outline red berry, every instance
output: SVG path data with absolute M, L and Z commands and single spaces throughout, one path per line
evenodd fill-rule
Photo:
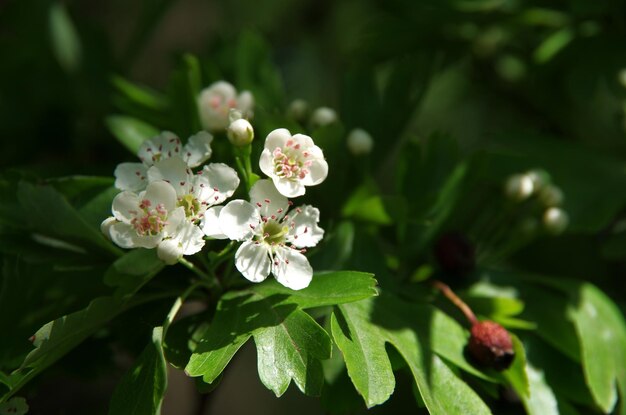
M 515 354 L 511 337 L 507 330 L 495 322 L 490 321 L 476 322 L 471 329 L 471 335 L 467 347 L 470 354 L 475 361 L 480 365 L 486 367 L 490 367 L 500 371 L 508 368 L 514 360 Z

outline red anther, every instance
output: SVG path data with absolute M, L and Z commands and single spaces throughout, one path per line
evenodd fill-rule
M 253 231 L 255 228 L 255 226 L 251 224 L 249 224 L 249 226 Z
M 288 203 L 288 206 L 292 206 L 293 204 L 293 202 L 289 200 L 287 203 Z
M 183 182 L 182 180 L 179 184 L 181 185 L 179 186 L 184 186 L 185 184 L 184 180 Z
M 140 171 L 136 171 L 135 173 L 138 177 L 139 176 L 141 175 Z
M 271 215 L 271 219 L 274 220 L 276 219 L 276 215 Z
M 217 192 L 219 191 L 217 187 L 213 187 L 213 189 L 216 193 Z
M 264 202 L 268 204 L 270 204 L 271 203 L 270 199 L 264 199 Z
M 285 259 L 285 263 L 288 264 L 289 264 L 289 260 L 287 259 Z
M 152 148 L 147 148 L 146 151 L 148 152 L 152 152 Z
M 260 209 L 262 206 L 263 205 L 259 202 L 256 202 L 256 204 Z
M 281 209 L 280 207 L 277 211 L 278 214 L 281 214 L 283 211 L 282 207 Z
M 307 233 L 308 231 L 308 227 L 305 227 L 304 231 L 303 232 L 303 233 Z
M 187 157 L 191 157 L 191 153 L 189 152 L 186 153 Z

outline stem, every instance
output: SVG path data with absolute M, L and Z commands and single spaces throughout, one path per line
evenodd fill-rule
M 164 339 L 168 329 L 184 302 L 191 293 L 203 283 L 198 281 L 188 287 L 182 294 L 178 296 L 167 315 L 165 320 L 163 324 L 163 337 Z
M 461 311 L 472 325 L 479 323 L 475 315 L 469 306 L 460 298 L 453 292 L 449 286 L 442 282 L 438 280 L 433 280 L 432 283 L 433 286 L 440 291 Z
M 200 277 L 208 288 L 213 289 L 218 289 L 220 292 L 222 288 L 219 280 L 213 276 L 211 276 L 197 267 L 191 262 L 181 257 L 178 262 L 186 267 Z

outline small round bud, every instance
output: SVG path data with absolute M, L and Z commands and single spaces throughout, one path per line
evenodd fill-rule
M 309 110 L 309 105 L 306 100 L 300 99 L 296 99 L 290 103 L 287 110 L 287 116 L 295 120 L 300 122 L 304 122 L 308 116 Z
M 434 248 L 434 254 L 439 265 L 444 272 L 457 276 L 465 276 L 474 270 L 475 266 L 475 251 L 474 247 L 468 239 L 460 233 L 456 232 L 451 232 L 441 236 L 437 241 Z
M 252 126 L 248 120 L 242 118 L 236 120 L 230 124 L 227 130 L 227 136 L 229 140 L 234 146 L 241 147 L 245 146 L 249 144 L 253 141 L 254 137 L 254 131 Z
M 538 169 L 529 171 L 524 175 L 528 177 L 532 180 L 534 187 L 534 191 L 537 192 L 550 182 L 550 175 L 546 171 Z
M 512 200 L 517 201 L 522 201 L 526 199 L 531 196 L 535 188 L 534 182 L 530 176 L 526 175 L 521 175 L 517 174 L 512 176 L 506 181 L 505 188 L 505 192 L 506 196 Z
M 469 354 L 478 365 L 493 368 L 499 371 L 507 369 L 513 362 L 515 355 L 512 339 L 508 331 L 498 324 L 491 321 L 484 321 L 473 324 L 471 331 L 471 335 L 467 347 Z
M 622 87 L 626 88 L 626 68 L 622 68 L 618 73 L 618 77 L 617 75 L 618 81 Z
M 228 117 L 229 119 L 229 125 L 233 123 L 235 121 L 244 118 L 242 112 L 237 109 L 233 109 L 235 108 L 231 109 L 230 109 Z
M 554 207 L 559 206 L 563 203 L 564 197 L 563 193 L 557 186 L 551 185 L 546 185 L 539 193 L 539 200 L 547 207 Z
M 351 153 L 356 156 L 367 154 L 371 152 L 374 145 L 374 141 L 370 134 L 366 131 L 360 128 L 352 129 L 347 138 L 347 145 Z
M 569 223 L 569 218 L 566 212 L 559 208 L 555 207 L 551 207 L 544 212 L 543 217 L 543 223 L 545 228 L 550 234 L 555 235 L 561 234 L 567 227 Z
M 310 119 L 310 123 L 312 128 L 316 128 L 326 126 L 333 123 L 337 121 L 338 119 L 337 113 L 332 109 L 327 107 L 320 107 L 313 111 Z

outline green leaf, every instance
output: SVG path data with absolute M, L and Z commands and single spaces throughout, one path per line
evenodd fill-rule
M 263 383 L 278 396 L 282 395 L 287 389 L 292 378 L 299 389 L 308 395 L 316 396 L 320 395 L 324 380 L 321 360 L 328 359 L 331 355 L 331 341 L 326 331 L 317 324 L 314 319 L 305 312 L 300 310 L 296 310 L 288 315 L 279 325 L 269 327 L 254 334 L 254 340 L 257 348 L 259 377 Z
M 393 345 L 404 359 L 412 373 L 423 401 L 431 414 L 490 414 L 489 409 L 472 389 L 454 374 L 450 367 L 431 351 L 431 331 L 437 330 L 430 326 L 433 316 L 431 307 L 411 305 L 389 295 L 382 295 L 376 298 L 339 306 L 340 314 L 334 315 L 332 322 L 332 331 L 335 341 L 344 355 L 349 374 L 357 390 L 362 394 L 368 407 L 380 404 L 386 401 L 393 392 L 395 382 L 390 361 L 385 348 L 386 343 Z
M 576 327 L 580 342 L 582 363 L 586 381 L 598 405 L 607 413 L 611 411 L 617 400 L 616 382 L 618 377 L 618 372 L 626 371 L 624 355 L 626 351 L 626 345 L 623 341 L 625 329 L 624 321 L 616 307 L 607 296 L 594 286 L 590 284 L 581 284 L 568 310 L 569 317 Z
M 55 57 L 62 68 L 69 73 L 75 72 L 79 67 L 81 59 L 81 47 L 78 35 L 70 17 L 65 7 L 62 3 L 56 3 L 51 6 L 49 16 L 50 36 Z
M 160 111 L 167 109 L 168 105 L 167 97 L 154 90 L 145 86 L 136 84 L 120 76 L 112 76 L 112 83 L 121 94 L 133 102 L 141 106 L 151 110 Z
M 108 286 L 119 287 L 115 295 L 122 296 L 131 294 L 148 281 L 164 267 L 164 264 L 158 257 L 155 249 L 133 249 L 114 262 L 105 273 L 104 277 L 104 281 Z
M 84 241 L 105 251 L 118 255 L 120 251 L 109 242 L 99 230 L 89 225 L 61 194 L 56 191 L 52 186 L 36 185 L 26 182 L 20 182 L 18 189 L 18 199 L 24 210 L 29 213 L 26 217 L 36 232 L 44 233 L 48 236 L 56 237 L 74 242 Z
M 160 132 L 157 128 L 145 122 L 135 118 L 121 115 L 112 115 L 107 117 L 105 121 L 107 126 L 110 131 L 118 140 L 122 144 L 132 153 L 136 155 L 142 143 L 146 140 L 159 134 Z
M 11 375 L 14 387 L 2 399 L 6 399 L 32 378 L 55 362 L 95 332 L 104 324 L 124 311 L 132 305 L 128 300 L 144 284 L 160 270 L 162 266 L 157 268 L 152 262 L 148 261 L 137 263 L 129 261 L 123 257 L 111 266 L 119 273 L 124 273 L 135 280 L 135 284 L 126 286 L 125 295 L 120 295 L 96 298 L 85 308 L 57 319 L 46 324 L 39 329 L 33 337 L 33 344 L 35 348 L 27 355 L 19 369 Z M 145 273 L 143 278 L 136 278 L 141 272 Z
M 325 306 L 359 300 L 376 294 L 374 287 L 375 281 L 370 274 L 354 272 L 337 272 L 315 275 L 308 288 L 294 292 L 271 280 L 239 292 L 230 292 L 224 295 L 218 304 L 213 322 L 199 337 L 199 341 L 185 370 L 191 376 L 203 376 L 204 382 L 213 383 L 221 373 L 237 351 L 250 337 L 254 336 L 259 358 L 259 373 L 264 384 L 278 395 L 283 394 L 292 378 L 303 392 L 309 394 L 319 394 L 323 379 L 319 359 L 330 357 L 330 344 L 324 330 L 307 315 L 298 309 Z M 284 373 L 271 372 L 278 365 L 286 369 Z M 265 348 L 272 346 L 277 348 L 271 351 Z
M 515 356 L 512 364 L 506 371 L 502 372 L 502 375 L 513 388 L 521 399 L 526 403 L 534 398 L 530 390 L 529 379 L 527 372 L 527 366 L 526 353 L 523 345 L 517 336 L 512 335 Z
M 150 415 L 160 413 L 161 406 L 167 383 L 167 373 L 162 344 L 163 338 L 163 327 L 154 327 L 152 335 L 152 340 L 147 346 L 128 372 L 122 377 L 113 394 L 109 409 L 109 414 L 114 415 L 130 414 L 135 415 Z

